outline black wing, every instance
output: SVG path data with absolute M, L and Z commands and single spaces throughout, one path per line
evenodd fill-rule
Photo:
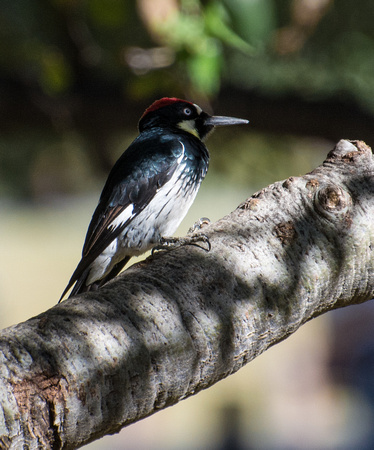
M 131 222 L 132 218 L 148 205 L 156 193 L 172 176 L 178 166 L 178 159 L 183 155 L 184 145 L 175 137 L 166 137 L 161 135 L 145 136 L 143 132 L 130 146 L 119 159 L 110 173 L 101 195 L 99 203 L 92 217 L 87 233 L 82 253 L 82 258 L 72 276 L 60 300 L 64 297 L 68 290 L 82 277 L 87 277 L 88 269 L 92 263 L 123 230 Z M 128 207 L 132 207 L 132 213 L 126 220 L 120 223 L 115 228 L 112 224 L 114 220 L 120 216 Z

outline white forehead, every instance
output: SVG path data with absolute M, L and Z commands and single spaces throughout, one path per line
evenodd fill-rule
M 202 113 L 202 109 L 198 106 L 199 105 L 193 104 L 197 111 L 199 115 Z

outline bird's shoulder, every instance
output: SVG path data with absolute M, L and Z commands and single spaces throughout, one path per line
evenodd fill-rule
M 185 150 L 183 143 L 177 136 L 169 134 L 167 135 L 153 131 L 152 133 L 144 132 L 138 136 L 116 162 L 109 175 L 106 183 L 102 192 L 101 199 L 109 204 L 126 201 L 126 197 L 132 193 L 134 195 L 139 189 L 142 190 L 159 187 L 170 178 L 184 154 Z M 135 201 L 137 198 L 130 198 L 129 201 Z

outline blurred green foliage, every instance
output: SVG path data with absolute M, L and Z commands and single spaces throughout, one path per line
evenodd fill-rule
M 79 84 L 89 79 L 121 85 L 126 95 L 131 95 L 130 88 L 136 79 L 144 77 L 151 85 L 146 91 L 147 97 L 153 89 L 157 94 L 159 77 L 148 76 L 153 72 L 162 71 L 174 75 L 167 80 L 173 80 L 172 88 L 206 98 L 216 95 L 222 83 L 238 84 L 248 89 L 260 89 L 274 94 L 289 91 L 320 97 L 344 91 L 369 108 L 374 111 L 372 66 L 374 59 L 374 8 L 370 0 L 362 0 L 356 9 L 351 1 L 309 0 L 277 2 L 273 0 L 226 0 L 216 1 L 188 0 L 157 2 L 142 0 L 131 2 L 124 0 L 19 0 L 15 2 L 3 0 L 0 12 L 0 75 L 21 81 L 31 87 L 38 87 L 49 96 L 65 94 L 79 88 L 85 88 Z M 162 55 L 147 56 L 146 50 L 163 46 L 170 56 L 160 62 Z M 126 57 L 131 53 L 132 46 L 145 51 L 136 58 Z
M 250 58 L 244 58 L 236 53 L 230 55 L 228 67 L 230 80 L 248 89 L 258 89 L 270 95 L 296 94 L 308 100 L 323 99 L 341 97 L 354 102 L 374 115 L 374 79 L 372 75 L 374 64 L 374 4 L 369 0 L 363 0 L 357 5 L 347 0 L 340 0 L 339 2 L 319 1 L 314 2 L 300 1 L 300 7 L 309 3 L 310 9 L 297 11 L 297 2 L 273 2 L 272 14 L 278 19 L 274 35 L 267 35 L 268 46 Z M 322 6 L 318 12 L 318 4 Z M 313 12 L 313 3 L 316 8 Z M 283 16 L 283 25 L 280 20 Z
M 165 94 L 190 98 L 208 110 L 222 90 L 238 89 L 243 93 L 253 93 L 271 99 L 294 96 L 308 102 L 338 99 L 353 103 L 374 117 L 374 26 L 374 6 L 370 0 L 362 0 L 358 6 L 348 0 L 281 0 L 164 0 L 160 2 L 153 0 L 16 0 L 2 0 L 0 12 L 0 193 L 19 193 L 20 197 L 37 195 L 40 190 L 34 186 L 36 178 L 43 176 L 40 167 L 45 167 L 62 191 L 75 191 L 81 184 L 69 167 L 72 152 L 81 155 L 81 167 L 89 178 L 93 167 L 103 167 L 104 172 L 118 155 L 111 142 L 124 126 L 134 130 L 139 111 L 129 113 L 126 105 L 143 104 Z M 234 165 L 227 160 L 223 166 L 227 170 Z M 246 114 L 251 119 L 251 106 L 249 102 Z M 122 110 L 128 114 L 121 119 Z M 69 150 L 67 143 L 71 144 L 74 151 Z M 37 182 L 39 187 L 49 183 Z M 228 109 L 221 105 L 220 112 Z
M 38 87 L 49 96 L 65 94 L 84 87 L 80 83 L 100 79 L 103 84 L 120 84 L 126 95 L 131 95 L 130 89 L 136 79 L 144 77 L 150 85 L 146 91 L 146 96 L 158 91 L 157 83 L 161 77 L 149 77 L 152 72 L 162 71 L 173 75 L 167 82 L 173 81 L 172 89 L 208 98 L 216 95 L 222 83 L 238 84 L 248 89 L 256 88 L 274 94 L 291 91 L 307 96 L 324 97 L 344 91 L 374 112 L 372 67 L 374 60 L 374 8 L 371 0 L 361 0 L 359 8 L 347 0 L 290 1 L 260 0 L 223 0 L 219 1 L 187 0 L 158 2 L 142 0 L 135 2 L 123 0 L 16 0 L 3 0 L 0 12 L 0 75 L 20 81 L 30 88 Z M 163 62 L 161 54 L 146 54 L 147 50 L 161 46 L 165 48 Z M 137 57 L 131 59 L 131 47 L 139 49 Z

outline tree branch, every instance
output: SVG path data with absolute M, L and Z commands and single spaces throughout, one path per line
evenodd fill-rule
M 0 446 L 16 448 L 75 448 L 121 428 L 192 395 L 234 372 L 270 347 L 286 338 L 308 320 L 332 309 L 366 301 L 374 296 L 373 248 L 374 242 L 374 163 L 371 149 L 360 141 L 340 141 L 321 166 L 303 177 L 293 177 L 265 188 L 246 201 L 228 216 L 202 229 L 210 240 L 213 249 L 208 253 L 194 247 L 184 247 L 167 253 L 161 252 L 133 266 L 99 291 L 72 298 L 25 322 L 1 331 Z

